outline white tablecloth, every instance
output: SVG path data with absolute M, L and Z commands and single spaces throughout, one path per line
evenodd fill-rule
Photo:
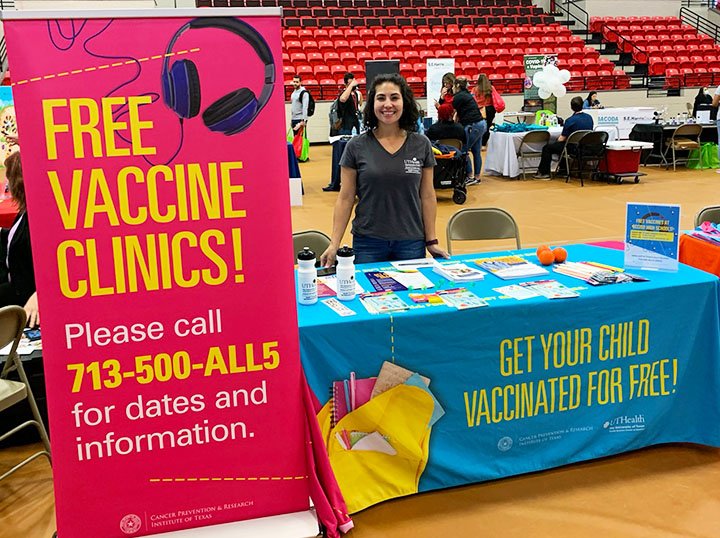
M 509 133 L 492 131 L 488 141 L 484 164 L 484 173 L 487 175 L 498 175 L 510 177 L 517 177 L 521 172 L 518 161 L 517 154 L 520 144 L 525 132 Z M 555 142 L 562 132 L 562 127 L 553 127 L 549 129 L 550 135 L 550 142 Z M 537 167 L 540 158 L 536 159 L 526 159 L 527 167 Z M 536 149 L 540 150 L 541 146 Z
M 500 132 L 491 132 L 488 142 L 484 165 L 484 174 L 489 175 L 498 175 L 510 177 L 516 177 L 520 175 L 521 171 L 518 160 L 517 152 L 525 132 L 510 133 Z M 608 141 L 618 140 L 618 129 L 614 126 L 599 126 L 595 130 L 608 132 Z M 562 132 L 562 127 L 549 127 L 550 137 L 550 142 L 555 142 Z M 539 163 L 539 158 L 529 158 L 525 160 L 528 168 L 534 170 Z

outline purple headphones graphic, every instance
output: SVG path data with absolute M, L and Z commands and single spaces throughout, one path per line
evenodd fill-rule
M 202 113 L 203 122 L 209 130 L 230 135 L 242 132 L 249 127 L 267 103 L 274 89 L 275 75 L 275 66 L 270 49 L 263 37 L 247 23 L 233 17 L 208 17 L 193 19 L 181 27 L 172 37 L 167 48 L 161 76 L 163 98 L 166 105 L 174 111 L 181 120 L 197 116 L 200 111 L 201 101 L 201 85 L 197 67 L 192 61 L 185 59 L 175 61 L 170 65 L 169 56 L 175 44 L 182 34 L 192 29 L 216 28 L 225 30 L 237 35 L 250 44 L 265 65 L 264 85 L 258 99 L 249 88 L 242 87 L 227 94 L 208 106 Z

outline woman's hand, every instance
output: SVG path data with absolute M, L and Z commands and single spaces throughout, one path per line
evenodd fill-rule
M 37 295 L 36 291 L 28 300 L 25 305 L 24 309 L 27 315 L 27 327 L 37 327 L 40 323 L 40 318 L 38 302 Z
M 450 254 L 437 244 L 433 245 L 427 246 L 427 251 L 431 254 L 433 258 L 439 258 L 450 259 Z
M 320 258 L 320 263 L 322 267 L 331 267 L 335 265 L 336 261 L 336 255 L 337 249 L 334 245 L 330 244 L 327 248 L 322 254 Z

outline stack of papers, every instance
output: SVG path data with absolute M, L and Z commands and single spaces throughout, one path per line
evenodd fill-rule
M 626 273 L 622 269 L 592 262 L 567 262 L 555 266 L 554 271 L 568 276 L 582 280 L 594 286 L 608 284 L 638 281 L 647 281 L 647 279 Z
M 509 255 L 489 258 L 476 259 L 475 262 L 479 267 L 502 279 L 510 279 L 536 276 L 548 274 L 548 271 L 542 267 L 532 263 L 521 257 L 516 255 Z
M 433 271 L 443 277 L 453 282 L 468 282 L 482 280 L 486 273 L 483 271 L 476 269 L 465 264 L 456 262 L 457 263 L 448 263 L 444 264 L 436 263 L 433 266 Z

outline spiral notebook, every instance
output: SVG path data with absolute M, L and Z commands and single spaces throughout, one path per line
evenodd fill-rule
M 361 406 L 366 403 L 371 399 L 374 386 L 377 378 L 355 378 L 352 372 L 350 379 L 333 382 L 331 389 L 332 425 L 336 425 L 347 413 Z

